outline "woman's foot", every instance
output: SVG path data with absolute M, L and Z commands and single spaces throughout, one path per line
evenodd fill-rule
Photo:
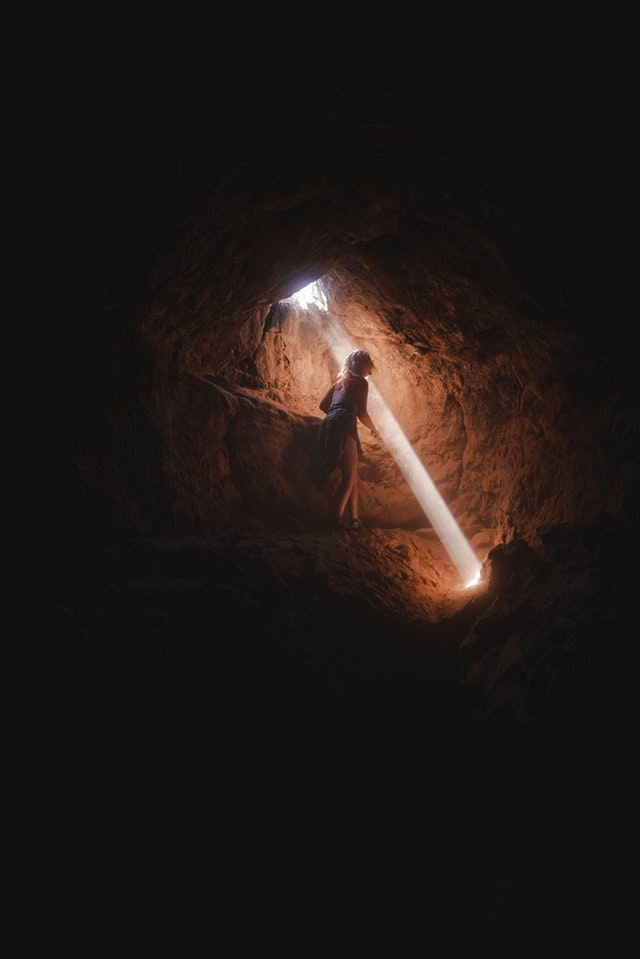
M 352 523 L 350 528 L 353 530 L 357 530 L 362 528 L 363 524 L 361 520 L 357 518 L 356 518 L 352 520 Z

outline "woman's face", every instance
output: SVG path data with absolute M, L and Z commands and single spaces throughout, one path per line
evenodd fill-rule
M 373 371 L 374 367 L 373 361 L 369 358 L 364 358 L 362 366 L 362 375 L 366 376 L 370 375 Z

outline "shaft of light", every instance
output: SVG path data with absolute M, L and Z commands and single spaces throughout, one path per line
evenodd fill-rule
M 369 382 L 369 411 L 383 440 L 390 451 L 448 554 L 458 571 L 465 586 L 470 587 L 479 581 L 481 564 L 434 484 L 375 385 Z M 323 324 L 323 332 L 337 364 L 341 366 L 345 356 L 354 348 L 335 323 Z
M 476 582 L 479 576 L 481 564 L 456 522 L 444 500 L 378 391 L 374 383 L 369 384 L 369 408 L 372 416 L 381 435 L 443 545 L 457 569 L 465 585 L 469 586 Z

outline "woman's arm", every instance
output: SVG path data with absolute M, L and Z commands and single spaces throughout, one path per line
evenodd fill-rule
M 379 436 L 378 430 L 376 428 L 368 413 L 359 416 L 360 421 L 369 429 L 376 438 Z
M 367 406 L 368 396 L 368 384 L 365 380 L 365 384 L 360 399 L 358 410 L 358 419 L 373 433 L 374 437 L 378 437 L 379 434 L 368 412 Z

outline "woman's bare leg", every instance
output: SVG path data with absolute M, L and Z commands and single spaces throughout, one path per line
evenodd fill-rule
M 348 436 L 345 440 L 340 468 L 341 468 L 341 481 L 336 492 L 334 517 L 339 521 L 342 517 L 348 502 L 353 520 L 358 517 L 358 452 L 357 445 L 353 437 Z
M 359 478 L 356 464 L 356 469 L 350 496 L 348 500 L 345 508 L 348 508 L 352 520 L 357 520 L 359 517 L 359 505 L 358 486 Z

